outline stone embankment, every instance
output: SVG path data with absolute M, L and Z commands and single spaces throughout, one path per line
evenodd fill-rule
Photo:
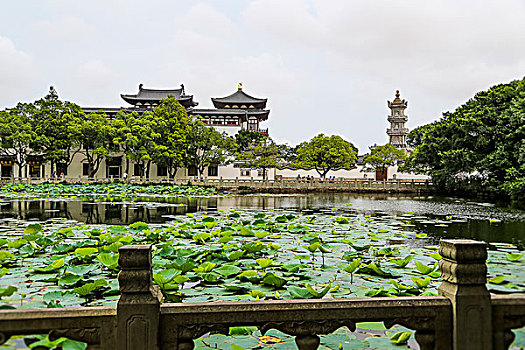
M 135 184 L 142 184 L 189 185 L 214 187 L 219 191 L 225 191 L 243 193 L 300 193 L 323 192 L 344 192 L 367 193 L 410 193 L 421 194 L 432 193 L 434 188 L 431 180 L 418 180 L 414 179 L 408 180 L 398 179 L 379 181 L 368 179 L 352 179 L 340 178 L 333 180 L 309 179 L 277 179 L 273 180 L 241 179 L 206 178 L 202 179 L 189 178 L 173 179 L 160 179 L 130 178 L 126 179 L 112 178 L 80 178 L 67 177 L 59 179 L 23 178 L 2 178 L 1 183 L 16 183 L 35 184 L 47 182 L 66 183 L 100 183 L 123 182 Z

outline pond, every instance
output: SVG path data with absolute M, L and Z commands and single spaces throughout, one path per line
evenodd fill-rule
M 362 194 L 318 193 L 303 195 L 256 195 L 213 197 L 91 197 L 67 199 L 63 198 L 45 199 L 16 199 L 4 198 L 0 203 L 0 224 L 8 219 L 35 220 L 46 220 L 60 218 L 65 218 L 88 224 L 126 225 L 139 221 L 150 223 L 161 223 L 168 222 L 178 215 L 200 212 L 214 212 L 218 210 L 241 209 L 255 209 L 266 210 L 285 209 L 316 213 L 338 209 L 348 213 L 378 216 L 412 214 L 411 223 L 404 227 L 409 230 L 429 233 L 432 237 L 465 238 L 482 240 L 486 242 L 501 242 L 512 243 L 520 247 L 525 247 L 525 211 L 500 207 L 490 203 L 474 202 L 459 198 L 381 194 L 366 195 Z
M 118 299 L 117 264 L 117 249 L 124 244 L 155 244 L 153 265 L 155 282 L 161 287 L 165 301 L 199 302 L 218 300 L 245 300 L 335 297 L 340 298 L 415 295 L 435 295 L 440 284 L 437 247 L 440 237 L 466 237 L 490 242 L 488 288 L 493 293 L 523 293 L 525 289 L 523 248 L 525 240 L 525 212 L 462 199 L 411 196 L 337 194 L 320 193 L 305 195 L 267 195 L 184 197 L 105 196 L 64 198 L 58 197 L 24 199 L 13 196 L 3 198 L 0 203 L 0 296 L 4 307 L 54 307 L 88 305 L 114 305 Z M 376 335 L 409 331 L 399 326 L 386 332 L 379 324 L 359 324 L 355 334 L 341 329 L 331 335 L 322 337 L 322 349 L 408 348 Z M 293 348 L 293 339 L 274 330 L 267 339 L 252 328 L 236 337 L 213 335 L 196 340 L 196 349 L 239 348 L 267 347 L 284 349 Z M 525 346 L 525 331 L 519 330 L 514 346 Z M 413 334 L 408 341 L 408 346 L 415 348 Z M 274 344 L 260 343 L 270 339 Z M 17 290 L 6 290 L 15 285 Z

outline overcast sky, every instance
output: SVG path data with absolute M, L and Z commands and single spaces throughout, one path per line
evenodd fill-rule
M 150 88 L 175 88 L 184 82 L 187 93 L 193 94 L 200 107 L 211 107 L 210 98 L 226 96 L 236 91 L 238 82 L 244 82 L 244 91 L 255 97 L 269 98 L 270 117 L 261 127 L 269 127 L 271 136 L 278 142 L 298 143 L 320 133 L 337 134 L 352 142 L 364 153 L 370 145 L 387 143 L 387 100 L 393 100 L 396 88 L 408 102 L 409 129 L 438 119 L 444 111 L 453 110 L 482 89 L 525 77 L 525 0 L 387 0 L 210 0 L 206 1 L 152 0 L 98 0 L 82 1 L 60 0 L 1 0 L 0 5 L 0 110 L 22 101 L 33 101 L 45 95 L 52 84 L 61 98 L 83 106 L 126 106 L 119 93 L 137 93 L 139 82 Z

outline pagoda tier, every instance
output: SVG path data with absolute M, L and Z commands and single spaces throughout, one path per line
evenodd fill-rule
M 407 144 L 406 140 L 409 132 L 409 130 L 405 125 L 409 118 L 405 114 L 405 110 L 409 103 L 405 100 L 400 98 L 399 90 L 397 90 L 395 95 L 395 99 L 391 102 L 387 101 L 388 106 L 391 110 L 391 114 L 386 118 L 391 125 L 392 126 L 385 131 L 389 137 L 389 143 L 393 145 L 398 148 L 405 149 L 407 148 Z
M 164 90 L 154 89 L 145 89 L 142 84 L 140 84 L 138 93 L 134 95 L 126 94 L 121 94 L 122 99 L 136 107 L 146 107 L 159 105 L 160 100 L 168 98 L 169 95 L 173 95 L 179 102 L 183 106 L 186 108 L 190 108 L 196 106 L 199 104 L 193 101 L 193 95 L 186 95 L 182 84 L 180 89 L 168 89 Z
M 265 109 L 266 107 L 267 99 L 255 98 L 249 95 L 242 91 L 242 85 L 239 85 L 238 90 L 234 93 L 228 96 L 220 98 L 212 98 L 212 101 L 215 108 L 222 109 L 230 108 L 231 109 Z

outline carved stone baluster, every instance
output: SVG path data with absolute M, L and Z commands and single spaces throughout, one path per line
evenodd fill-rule
M 320 343 L 320 339 L 319 336 L 315 335 L 300 335 L 295 337 L 295 341 L 299 350 L 317 350 Z
M 485 243 L 471 240 L 459 240 L 440 240 L 440 253 L 443 258 L 440 262 L 441 275 L 443 282 L 439 288 L 439 294 L 448 298 L 452 302 L 453 342 L 453 350 L 492 350 L 492 320 L 490 296 L 486 286 L 487 265 L 486 267 L 487 248 Z
M 415 334 L 415 338 L 421 350 L 431 350 L 436 348 L 435 341 L 435 333 L 432 331 L 425 331 L 417 330 Z
M 161 294 L 157 286 L 152 285 L 151 254 L 151 245 L 130 245 L 119 248 L 119 263 L 121 270 L 118 276 L 121 294 L 117 308 L 117 350 L 155 350 L 159 348 L 158 334 Z

